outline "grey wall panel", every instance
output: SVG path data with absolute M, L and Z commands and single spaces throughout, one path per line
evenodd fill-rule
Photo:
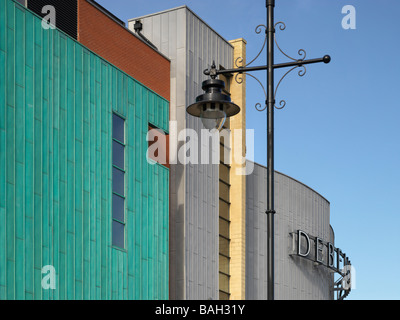
M 197 221 L 196 235 L 186 234 L 187 240 L 191 243 L 186 247 L 187 285 L 187 299 L 218 299 L 218 254 L 219 248 L 218 243 L 219 239 L 218 222 L 218 184 L 219 178 L 218 165 L 195 164 L 186 166 L 186 181 L 196 186 L 207 186 L 204 193 L 199 193 L 197 188 L 186 188 L 186 214 L 189 223 Z M 202 71 L 209 66 L 203 62 L 212 63 L 212 58 L 227 68 L 231 67 L 233 56 L 229 60 L 219 54 L 222 52 L 231 50 L 233 55 L 233 47 L 214 32 L 201 20 L 189 10 L 187 10 L 187 72 L 186 76 L 187 82 L 186 101 L 189 106 L 202 91 L 200 83 L 207 78 Z M 186 126 L 198 132 L 204 128 L 200 120 L 186 114 Z M 212 50 L 202 51 L 204 36 L 207 42 L 212 43 Z M 199 146 L 204 143 L 199 136 Z M 221 49 L 226 47 L 229 49 Z
M 170 245 L 170 299 L 218 299 L 218 284 L 219 280 L 218 265 L 219 238 L 218 209 L 218 184 L 219 178 L 218 165 L 192 164 L 183 165 L 177 164 L 171 166 Z M 143 24 L 142 33 L 159 48 L 159 50 L 171 60 L 171 89 L 170 118 L 178 122 L 178 132 L 185 128 L 192 129 L 199 133 L 203 126 L 199 119 L 189 116 L 186 112 L 186 107 L 193 102 L 202 91 L 201 84 L 207 77 L 203 74 L 203 70 L 209 67 L 213 60 L 226 68 L 231 68 L 233 64 L 233 47 L 213 30 L 187 7 L 185 6 L 139 18 Z M 134 19 L 129 21 L 128 27 L 133 30 Z M 200 147 L 204 143 L 200 138 L 198 142 Z M 179 149 L 185 142 L 178 142 Z
M 275 204 L 277 213 L 275 219 L 275 293 L 276 299 L 331 299 L 332 274 L 323 266 L 317 266 L 311 261 L 290 256 L 292 248 L 292 237 L 290 233 L 300 229 L 311 235 L 320 237 L 333 243 L 333 234 L 330 224 L 330 215 L 329 202 L 316 192 L 303 184 L 283 174 L 276 172 L 275 177 Z M 255 164 L 254 173 L 246 177 L 246 208 L 247 212 L 246 219 L 246 299 L 267 299 L 267 272 L 266 265 L 267 259 L 266 254 L 267 232 L 266 199 L 267 171 L 265 167 Z

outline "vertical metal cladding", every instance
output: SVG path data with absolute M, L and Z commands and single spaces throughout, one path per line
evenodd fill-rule
M 186 283 L 188 299 L 219 299 L 219 216 L 219 164 L 204 164 L 190 165 L 186 169 L 186 222 L 186 232 L 188 243 L 186 250 L 187 279 Z M 214 58 L 217 64 L 229 69 L 233 61 L 233 47 L 188 9 L 186 19 L 187 23 L 187 52 L 186 81 L 187 85 L 186 96 L 186 106 L 193 102 L 202 91 L 201 84 L 207 78 L 202 71 L 211 64 Z M 186 119 L 186 127 L 199 133 L 204 127 L 199 119 L 188 115 L 185 109 Z M 207 141 L 199 140 L 199 146 L 207 145 Z
M 168 299 L 168 274 L 169 270 L 168 241 L 169 173 L 167 167 L 149 164 L 146 159 L 148 122 L 168 132 L 169 104 L 170 103 L 58 30 L 46 30 L 41 27 L 41 19 L 14 1 L 0 0 L 0 136 L 0 299 Z M 120 250 L 112 247 L 112 112 L 116 112 L 126 119 L 126 211 L 126 249 Z M 42 289 L 42 268 L 47 265 L 54 266 L 56 274 L 56 289 Z
M 218 187 L 219 177 L 218 164 L 184 164 L 171 164 L 171 190 L 170 235 L 171 239 L 170 254 L 171 263 L 170 278 L 170 291 L 172 299 L 219 299 L 218 286 L 218 238 L 219 234 L 218 221 L 219 206 L 218 201 Z M 213 30 L 187 7 L 182 7 L 130 20 L 128 29 L 133 30 L 133 26 L 136 19 L 140 19 L 143 24 L 142 33 L 165 55 L 171 60 L 171 121 L 177 121 L 177 133 L 184 129 L 194 130 L 200 135 L 200 130 L 204 128 L 200 120 L 190 116 L 186 112 L 186 107 L 194 101 L 201 92 L 201 82 L 207 78 L 202 72 L 215 60 L 216 64 L 231 69 L 233 62 L 233 47 Z M 186 143 L 181 140 L 177 142 L 178 150 Z M 207 142 L 198 140 L 199 148 Z
M 333 234 L 330 224 L 330 205 L 328 201 L 316 192 L 303 184 L 283 174 L 276 172 L 275 178 L 275 189 L 276 209 L 277 213 L 275 217 L 275 299 L 300 299 L 327 300 L 332 299 L 333 275 L 323 266 L 314 265 L 312 261 L 291 257 L 293 243 L 291 233 L 300 229 L 308 233 L 334 243 Z M 265 167 L 255 164 L 253 174 L 246 177 L 246 291 L 246 299 L 267 299 L 267 249 L 266 245 L 267 233 L 267 215 L 265 214 L 266 206 L 267 171 Z

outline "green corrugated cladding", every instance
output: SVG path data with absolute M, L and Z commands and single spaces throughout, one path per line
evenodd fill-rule
M 146 136 L 149 122 L 168 132 L 169 103 L 165 100 L 58 30 L 43 30 L 40 18 L 12 0 L 0 0 L 0 243 L 0 299 L 168 299 L 168 252 L 169 170 L 162 166 L 148 164 L 146 158 L 147 143 Z M 112 248 L 112 114 L 113 110 L 126 118 L 126 212 L 126 250 Z M 56 272 L 56 289 L 43 289 L 41 283 L 44 276 L 41 272 L 44 265 L 53 265 Z

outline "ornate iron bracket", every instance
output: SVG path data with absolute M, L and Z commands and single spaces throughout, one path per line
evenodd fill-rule
M 274 41 L 279 51 L 288 58 L 293 61 L 299 61 L 297 62 L 304 61 L 306 57 L 306 55 L 307 55 L 305 50 L 304 49 L 300 49 L 298 52 L 299 55 L 302 56 L 300 59 L 296 59 L 290 56 L 283 51 L 280 47 L 276 39 L 276 33 L 274 33 Z M 279 29 L 283 32 L 286 28 L 286 24 L 284 22 L 280 21 L 275 24 L 275 30 L 277 25 L 279 25 Z
M 281 83 L 286 76 L 294 70 L 298 68 L 303 68 L 303 70 L 299 70 L 298 74 L 301 78 L 302 77 L 306 74 L 307 70 L 305 66 L 303 65 L 299 66 L 296 66 L 292 68 L 284 74 L 284 75 L 280 80 L 277 85 L 274 93 L 274 97 L 275 97 Z M 286 102 L 285 100 L 281 100 L 279 104 L 280 104 L 280 107 L 275 106 L 276 109 L 282 109 L 286 106 Z
M 276 33 L 274 33 L 274 41 L 276 46 L 281 53 L 285 56 L 291 60 L 295 62 L 300 63 L 305 60 L 305 59 L 307 55 L 306 51 L 303 49 L 299 49 L 298 52 L 300 59 L 296 59 L 290 56 L 281 49 L 276 39 Z M 287 75 L 293 71 L 294 70 L 301 67 L 304 70 L 299 70 L 298 74 L 301 78 L 302 77 L 306 74 L 307 70 L 305 66 L 303 65 L 299 65 L 295 66 L 285 73 L 279 81 L 274 92 L 274 99 L 276 99 L 276 95 L 280 85 Z M 274 25 L 275 31 L 277 26 L 279 26 L 280 31 L 284 31 L 286 29 L 286 25 L 284 22 L 280 21 Z M 286 101 L 281 99 L 280 103 L 280 107 L 275 106 L 276 109 L 283 109 L 286 105 Z
M 255 61 L 256 61 L 263 51 L 266 45 L 267 41 L 267 28 L 265 25 L 261 24 L 262 25 L 258 25 L 255 30 L 256 33 L 259 34 L 261 33 L 261 27 L 265 28 L 265 35 L 263 44 L 259 52 L 254 59 L 250 61 L 250 62 L 243 66 L 239 66 L 238 63 L 240 64 L 243 63 L 243 57 L 239 57 L 235 60 L 235 64 L 237 68 L 245 68 L 249 66 Z
M 259 84 L 261 86 L 265 96 L 265 101 L 267 101 L 267 94 L 265 88 L 262 83 L 258 78 L 251 74 L 246 72 L 242 72 L 244 73 L 237 73 L 235 77 L 235 81 L 239 84 L 242 84 L 243 82 L 243 77 L 240 77 L 244 74 L 249 76 L 255 79 Z M 264 107 L 262 107 L 261 103 L 256 103 L 255 108 L 256 110 L 261 112 L 265 110 L 267 108 L 267 104 L 266 103 Z
M 235 80 L 238 84 L 243 84 L 243 74 L 250 76 L 256 80 L 262 88 L 267 101 L 267 94 L 265 88 L 260 80 L 249 72 L 264 70 L 268 69 L 268 65 L 264 65 L 255 67 L 249 67 L 253 62 L 257 60 L 265 48 L 268 38 L 268 31 L 266 26 L 261 24 L 256 27 L 255 32 L 260 35 L 262 28 L 265 28 L 265 36 L 263 44 L 257 56 L 244 66 L 240 66 L 244 59 L 242 57 L 238 57 L 235 61 L 236 69 L 228 69 L 218 70 L 213 62 L 212 66 L 208 69 L 204 70 L 204 74 L 214 79 L 221 74 L 229 74 L 236 73 Z M 290 56 L 281 49 L 276 39 L 275 29 L 279 26 L 279 30 L 284 31 L 286 27 L 285 23 L 280 21 L 274 25 L 273 35 L 275 44 L 278 49 L 283 55 L 292 61 L 287 63 L 276 64 L 272 67 L 275 69 L 291 67 L 291 69 L 285 73 L 276 86 L 274 93 L 274 100 L 275 100 L 277 92 L 282 82 L 288 74 L 298 68 L 303 68 L 297 72 L 300 77 L 303 77 L 307 72 L 305 65 L 322 62 L 329 63 L 331 60 L 330 56 L 326 55 L 322 58 L 306 60 L 307 52 L 303 49 L 297 50 L 300 58 L 296 59 Z M 282 99 L 279 103 L 279 107 L 274 104 L 275 109 L 283 109 L 286 105 L 286 101 Z M 263 111 L 267 108 L 267 104 L 262 108 L 260 103 L 256 103 L 255 107 L 257 111 Z

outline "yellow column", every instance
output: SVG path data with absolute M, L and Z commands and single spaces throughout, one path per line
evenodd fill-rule
M 231 300 L 245 300 L 245 240 L 246 236 L 245 232 L 246 216 L 246 176 L 238 174 L 238 172 L 245 169 L 245 162 L 242 164 L 238 163 L 238 159 L 234 158 L 235 152 L 240 152 L 244 160 L 246 156 L 246 82 L 245 75 L 239 75 L 243 80 L 243 84 L 238 84 L 235 80 L 235 74 L 231 79 L 230 87 L 231 99 L 235 103 L 241 108 L 241 112 L 230 119 L 230 128 L 233 137 L 232 150 L 232 163 L 230 173 L 230 197 L 231 201 L 230 210 L 231 223 L 230 224 L 230 236 L 231 240 L 230 251 L 230 268 L 231 280 L 230 282 Z M 243 58 L 242 66 L 246 60 L 246 41 L 243 39 L 236 39 L 229 42 L 234 46 L 234 62 L 239 56 Z M 234 132 L 239 129 L 243 130 L 241 136 Z

